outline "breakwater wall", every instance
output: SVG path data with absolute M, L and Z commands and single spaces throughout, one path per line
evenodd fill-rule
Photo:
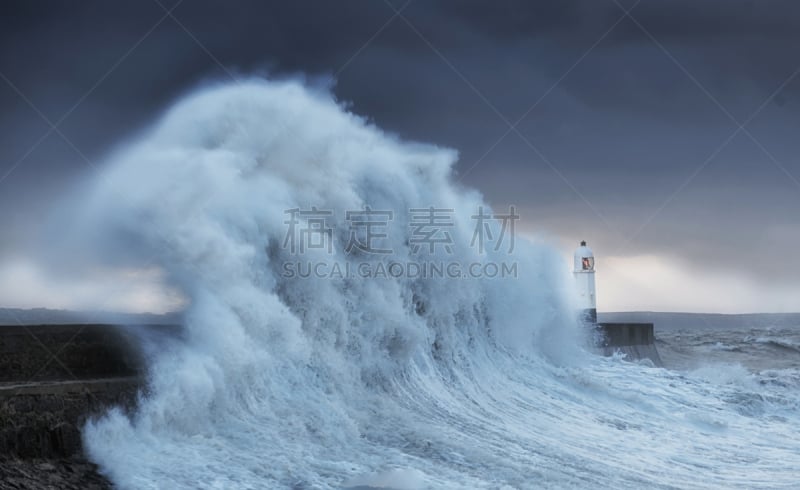
M 134 409 L 139 391 L 143 388 L 143 381 L 147 343 L 164 336 L 179 335 L 179 327 L 170 325 L 144 325 L 123 327 L 111 325 L 77 325 L 26 325 L 0 326 L 0 456 L 11 458 L 62 458 L 82 455 L 81 428 L 88 418 L 99 414 L 111 406 L 119 406 L 126 410 Z
M 654 325 L 650 323 L 614 323 L 604 322 L 596 324 L 599 334 L 599 347 L 604 355 L 609 356 L 618 353 L 624 354 L 628 360 L 638 360 L 649 359 L 655 366 L 664 366 L 655 344 Z

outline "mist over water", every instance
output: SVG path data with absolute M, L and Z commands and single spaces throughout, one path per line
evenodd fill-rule
M 453 184 L 454 150 L 401 141 L 342 108 L 328 93 L 295 82 L 251 81 L 205 89 L 178 101 L 150 130 L 115 153 L 90 188 L 78 214 L 88 250 L 112 261 L 159 267 L 188 298 L 184 341 L 162 346 L 150 359 L 148 388 L 135 415 L 114 411 L 86 426 L 84 437 L 90 455 L 120 488 L 340 488 L 345 487 L 446 488 L 791 486 L 799 482 L 800 445 L 792 435 L 798 421 L 798 394 L 781 386 L 741 386 L 591 355 L 573 313 L 569 267 L 555 250 L 517 238 L 514 251 L 471 248 L 476 210 L 485 205 L 479 193 Z M 453 250 L 422 251 L 423 260 L 481 264 L 514 261 L 517 277 L 452 279 L 403 277 L 286 277 L 283 265 L 298 259 L 286 246 L 287 209 L 331 209 L 332 247 L 305 249 L 302 260 L 330 264 L 421 260 L 408 241 L 409 209 L 430 207 L 453 209 Z M 346 252 L 349 230 L 345 212 L 367 207 L 395 212 L 383 242 L 392 255 Z M 767 400 L 758 416 L 735 409 L 736 389 L 762 395 Z

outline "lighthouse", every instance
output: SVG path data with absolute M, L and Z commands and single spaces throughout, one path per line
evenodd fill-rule
M 587 245 L 585 241 L 581 241 L 580 246 L 574 251 L 574 264 L 573 275 L 575 279 L 578 293 L 579 305 L 584 322 L 592 324 L 596 324 L 597 320 L 596 305 L 595 274 L 595 261 L 593 253 Z
M 584 324 L 599 335 L 593 336 L 598 351 L 607 356 L 620 352 L 629 360 L 649 359 L 656 366 L 664 366 L 655 345 L 654 323 L 625 323 L 597 322 L 595 278 L 595 259 L 592 250 L 587 246 L 585 241 L 581 241 L 579 246 L 574 253 L 574 263 L 573 274 L 575 281 L 580 319 Z

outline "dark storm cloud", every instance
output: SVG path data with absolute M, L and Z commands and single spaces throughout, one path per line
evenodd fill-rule
M 578 222 L 581 235 L 595 235 L 607 253 L 671 252 L 699 264 L 722 268 L 729 264 L 758 279 L 789 277 L 772 259 L 798 225 L 799 190 L 792 178 L 800 178 L 798 128 L 800 80 L 792 80 L 774 99 L 767 99 L 800 65 L 800 5 L 796 2 L 645 0 L 634 5 L 630 18 L 621 18 L 634 1 L 505 1 L 411 2 L 402 13 L 411 26 L 395 14 L 406 2 L 202 2 L 186 0 L 174 9 L 175 22 L 157 2 L 54 1 L 4 2 L 0 8 L 0 71 L 53 123 L 71 111 L 58 128 L 71 143 L 52 133 L 0 185 L 0 216 L 4 248 L 35 226 L 20 224 L 44 219 L 59 193 L 78 180 L 117 143 L 149 124 L 171 100 L 204 82 L 251 74 L 333 76 L 335 93 L 355 111 L 400 136 L 455 147 L 462 155 L 457 169 L 464 183 L 481 188 L 497 205 L 514 202 L 530 210 L 528 223 L 571 237 Z M 48 131 L 48 125 L 5 81 L 0 81 L 0 176 L 4 175 Z M 767 102 L 748 128 L 778 161 L 777 165 L 743 133 L 691 178 L 737 128 L 716 102 L 741 123 Z M 527 142 L 513 132 L 496 144 L 514 123 L 561 79 L 559 83 L 517 126 Z M 169 10 L 175 0 L 161 2 Z M 605 34 L 589 55 L 583 56 Z

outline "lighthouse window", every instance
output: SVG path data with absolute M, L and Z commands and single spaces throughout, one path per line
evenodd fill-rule
M 582 270 L 593 270 L 594 266 L 594 258 L 592 257 L 583 257 L 582 260 Z

